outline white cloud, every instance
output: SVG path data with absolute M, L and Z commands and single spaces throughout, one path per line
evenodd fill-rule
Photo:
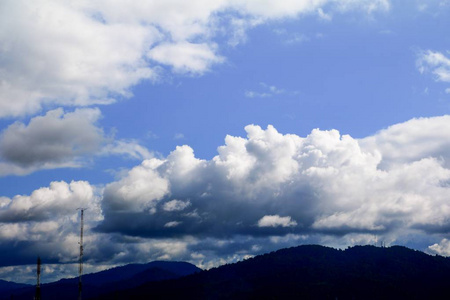
M 95 261 L 108 253 L 107 247 L 112 247 L 104 235 L 96 233 L 91 230 L 93 226 L 103 219 L 99 203 L 100 199 L 98 190 L 85 181 L 73 181 L 69 183 L 59 181 L 50 183 L 49 187 L 42 187 L 34 191 L 29 195 L 18 195 L 8 200 L 6 205 L 0 207 L 0 246 L 2 254 L 0 261 L 0 266 L 11 265 L 23 265 L 35 263 L 36 255 L 40 255 L 45 262 L 52 263 L 77 262 L 79 246 L 79 207 L 86 207 L 85 216 L 84 238 L 86 245 L 85 249 L 89 254 L 88 261 Z M 71 273 L 63 273 L 66 268 L 63 264 L 57 274 L 45 274 L 42 280 L 57 279 Z M 9 275 L 20 282 L 27 280 L 27 276 L 20 271 L 27 271 L 13 268 L 17 273 Z M 2 274 L 7 270 L 0 268 Z M 4 201 L 6 197 L 2 197 Z
M 167 228 L 175 227 L 181 224 L 181 222 L 176 221 L 172 221 L 167 223 L 163 226 Z
M 50 0 L 41 1 L 7 0 L 0 3 L 0 39 L 2 43 L 0 50 L 0 117 L 34 114 L 46 105 L 79 106 L 110 103 L 121 97 L 130 97 L 132 87 L 144 80 L 158 80 L 161 65 L 169 66 L 175 73 L 202 74 L 214 65 L 225 61 L 215 40 L 219 32 L 227 37 L 233 46 L 244 40 L 247 29 L 270 20 L 279 20 L 317 12 L 325 19 L 328 15 L 322 12 L 325 7 L 327 12 L 355 10 L 370 12 L 389 9 L 389 1 L 377 0 L 323 0 L 289 1 L 197 0 L 188 2 L 179 0 L 130 2 L 123 0 L 113 1 L 79 1 L 73 3 Z
M 307 35 L 303 34 L 296 33 L 294 34 L 286 40 L 285 39 L 285 43 L 289 44 L 293 44 L 302 43 L 310 41 L 310 39 Z
M 142 50 L 160 39 L 157 30 L 150 26 L 144 27 L 138 24 L 124 23 L 108 24 L 95 20 L 81 3 L 72 5 L 56 1 L 33 2 L 23 1 L 2 1 L 0 12 L 0 38 L 2 42 L 0 66 L 0 116 L 17 115 L 36 112 L 44 103 L 56 103 L 62 105 L 87 105 L 113 102 L 112 96 L 126 97 L 130 95 L 128 88 L 142 80 L 156 77 L 142 57 Z
M 147 55 L 150 58 L 160 63 L 173 67 L 174 72 L 181 73 L 186 73 L 201 74 L 210 69 L 211 65 L 224 62 L 224 58 L 217 55 L 215 49 L 218 47 L 214 44 L 197 44 L 186 42 L 181 42 L 176 44 L 161 44 L 151 49 Z
M 278 216 L 280 215 L 266 215 L 259 220 L 257 224 L 260 227 L 276 227 L 280 226 L 283 227 L 289 227 L 296 226 L 297 224 L 298 223 L 289 216 L 283 217 Z
M 357 9 L 365 11 L 370 14 L 376 11 L 388 11 L 390 8 L 390 1 L 388 0 L 333 0 L 334 3 L 342 10 L 348 10 Z
M 260 87 L 260 91 L 256 91 L 246 90 L 244 94 L 245 94 L 245 97 L 250 98 L 266 98 L 284 94 L 291 95 L 295 95 L 299 92 L 291 92 L 287 91 L 284 89 L 279 88 L 273 85 L 269 85 L 263 82 L 260 82 L 259 85 Z
M 176 133 L 174 136 L 174 139 L 177 140 L 184 139 L 185 138 L 184 134 L 180 133 Z
M 20 222 L 33 221 L 50 220 L 62 215 L 72 215 L 78 207 L 84 207 L 89 205 L 93 201 L 94 195 L 93 189 L 86 181 L 73 181 L 70 183 L 62 182 L 52 182 L 49 187 L 41 188 L 35 191 L 29 196 L 18 195 L 11 199 L 8 204 L 0 209 L 0 222 Z M 33 227 L 32 231 L 45 231 L 53 226 L 52 223 L 47 222 Z
M 416 63 L 418 69 L 420 73 L 424 73 L 431 72 L 434 76 L 436 81 L 445 82 L 450 83 L 450 59 L 444 54 L 440 52 L 429 50 L 421 51 L 418 56 Z
M 101 116 L 101 111 L 96 108 L 87 108 L 77 109 L 72 112 L 65 112 L 61 107 L 47 112 L 45 115 L 32 118 L 29 123 L 15 122 L 3 131 L 0 136 L 0 176 L 12 174 L 19 175 L 27 174 L 42 169 L 67 168 L 79 167 L 85 164 L 89 157 L 96 155 L 121 155 L 141 160 L 153 157 L 150 152 L 136 141 L 116 140 L 106 137 L 103 129 L 96 125 Z
M 448 169 L 450 166 L 450 156 L 448 150 L 450 147 L 450 116 L 446 115 L 444 116 L 429 118 L 415 118 L 403 123 L 393 125 L 376 133 L 375 135 L 362 139 L 359 142 L 364 149 L 375 149 L 381 153 L 383 159 L 380 165 L 381 168 L 390 168 L 394 165 L 402 165 L 416 161 L 423 158 L 432 157 L 443 160 L 442 162 Z
M 429 249 L 430 250 L 435 253 L 444 256 L 450 256 L 450 240 L 449 240 L 445 238 L 438 243 L 436 243 L 428 247 Z
M 102 155 L 116 155 L 127 156 L 134 159 L 139 159 L 139 160 L 152 158 L 154 155 L 146 148 L 139 144 L 139 142 L 134 140 L 117 140 L 110 143 L 103 147 L 99 154 Z
M 339 246 L 375 242 L 375 236 L 389 244 L 396 243 L 407 244 L 414 239 L 414 243 L 437 253 L 447 254 L 448 243 L 445 239 L 450 225 L 450 206 L 448 199 L 450 188 L 450 170 L 447 153 L 450 147 L 446 142 L 450 120 L 448 116 L 414 119 L 404 123 L 394 125 L 367 138 L 358 140 L 334 130 L 327 131 L 316 129 L 304 137 L 293 134 L 282 134 L 270 125 L 266 130 L 252 124 L 246 127 L 247 137 L 226 136 L 224 145 L 218 148 L 218 154 L 211 160 L 198 160 L 189 146 L 177 147 L 169 156 L 159 159 L 154 158 L 146 160 L 100 191 L 85 182 L 53 183 L 47 188 L 38 189 L 29 196 L 0 197 L 0 235 L 3 266 L 12 254 L 21 262 L 30 257 L 16 251 L 26 241 L 26 253 L 44 253 L 57 262 L 75 262 L 78 237 L 78 215 L 75 208 L 79 206 L 89 206 L 86 232 L 89 240 L 91 261 L 115 263 L 141 260 L 145 252 L 146 258 L 191 260 L 204 266 L 212 266 L 275 249 L 305 242 Z M 390 141 L 398 139 L 405 143 L 388 147 Z M 429 139 L 422 142 L 422 134 Z
M 427 10 L 428 6 L 427 4 L 423 3 L 419 4 L 417 6 L 418 11 L 423 12 Z
M 311 40 L 311 37 L 305 34 L 297 32 L 288 32 L 287 30 L 283 29 L 276 29 L 272 31 L 282 38 L 283 42 L 287 45 L 291 45 L 296 44 L 307 42 Z M 315 38 L 322 38 L 323 36 L 319 33 L 315 34 Z M 322 17 L 325 18 L 325 16 Z
M 18 170 L 22 170 L 25 173 L 36 169 L 64 167 L 71 166 L 79 166 L 81 162 L 77 160 L 82 156 L 98 151 L 105 140 L 103 130 L 95 125 L 101 114 L 98 109 L 78 109 L 73 112 L 66 113 L 60 108 L 48 112 L 43 116 L 38 116 L 31 119 L 27 125 L 20 122 L 15 122 L 2 132 L 0 139 L 0 156 L 4 160 L 5 166 L 16 166 Z M 8 170 L 4 168 L 0 168 L 0 173 L 7 174 Z M 15 172 L 10 169 L 10 174 Z
M 273 94 L 267 93 L 260 93 L 253 91 L 245 91 L 245 97 L 250 98 L 262 98 L 271 97 L 272 95 Z
M 174 199 L 168 202 L 167 202 L 163 205 L 163 209 L 166 211 L 180 211 L 185 209 L 191 205 L 190 201 L 182 201 Z
M 213 236 L 224 234 L 252 234 L 282 235 L 288 233 L 282 225 L 298 223 L 294 228 L 300 232 L 341 234 L 386 232 L 392 235 L 392 241 L 399 237 L 393 233 L 399 231 L 411 231 L 436 232 L 449 226 L 450 205 L 446 201 L 450 186 L 450 170 L 448 166 L 449 130 L 442 129 L 450 126 L 449 116 L 416 119 L 389 127 L 372 136 L 358 141 L 347 135 L 341 136 L 337 130 L 325 131 L 315 129 L 306 138 L 290 134 L 282 135 L 271 126 L 265 130 L 253 125 L 246 126 L 247 138 L 226 136 L 225 145 L 218 148 L 218 155 L 211 160 L 200 160 L 195 157 L 192 149 L 188 146 L 178 147 L 165 159 L 145 161 L 146 167 L 140 166 L 135 168 L 123 179 L 110 185 L 116 187 L 105 195 L 104 202 L 105 222 L 98 228 L 114 232 L 126 232 L 133 235 L 186 235 L 207 234 Z M 136 212 L 152 208 L 151 222 L 143 223 L 147 216 L 134 217 L 142 226 L 133 230 L 133 221 L 116 223 L 117 218 L 126 218 L 119 210 Z M 167 210 L 174 198 L 178 201 L 189 201 L 190 205 L 182 210 Z M 164 226 L 174 218 L 184 224 L 166 232 Z M 279 224 L 279 227 L 255 227 L 255 225 Z M 133 191 L 133 196 L 121 195 L 122 191 Z M 150 195 L 149 191 L 161 191 L 156 195 Z
M 104 197 L 108 199 L 108 203 L 105 203 L 110 209 L 122 211 L 140 211 L 153 208 L 154 207 L 153 203 L 160 199 L 169 192 L 169 182 L 165 179 L 160 177 L 154 170 L 160 166 L 161 162 L 156 159 L 151 159 L 149 160 L 145 160 L 141 165 L 130 170 L 126 177 L 120 181 L 112 183 L 106 186 L 104 194 Z
M 319 18 L 325 21 L 331 21 L 332 19 L 332 15 L 325 13 L 322 8 L 319 8 L 317 11 Z

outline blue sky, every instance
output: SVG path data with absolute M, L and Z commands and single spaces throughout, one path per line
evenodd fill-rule
M 339 0 L 277 2 L 271 1 L 197 1 L 181 4 L 176 1 L 144 1 L 140 4 L 84 2 L 72 5 L 49 1 L 33 3 L 6 0 L 0 6 L 0 130 L 0 237 L 2 244 L 0 278 L 26 282 L 34 280 L 28 268 L 38 254 L 47 262 L 46 281 L 76 274 L 78 207 L 87 206 L 87 270 L 93 271 L 119 264 L 164 259 L 186 260 L 206 268 L 283 247 L 306 243 L 316 243 L 338 247 L 374 243 L 375 236 L 389 244 L 401 244 L 432 253 L 450 255 L 449 228 L 450 203 L 447 197 L 450 184 L 450 106 L 449 1 Z

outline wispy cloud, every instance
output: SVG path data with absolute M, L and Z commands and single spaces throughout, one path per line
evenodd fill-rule
M 173 139 L 178 140 L 184 139 L 185 137 L 183 133 L 176 133 L 173 138 Z
M 292 33 L 284 29 L 274 29 L 273 32 L 281 38 L 285 44 L 290 45 L 302 43 L 310 41 L 311 39 L 308 35 L 301 33 L 296 32 Z M 319 38 L 317 35 L 315 37 Z
M 325 13 L 322 8 L 319 8 L 317 11 L 317 13 L 320 19 L 326 21 L 331 21 L 332 19 L 332 15 L 330 14 Z
M 265 98 L 272 97 L 278 95 L 295 95 L 299 93 L 295 91 L 291 92 L 277 87 L 273 85 L 269 85 L 263 82 L 259 83 L 259 85 L 260 89 L 258 91 L 252 90 L 246 90 L 244 94 L 245 94 L 245 97 L 250 98 Z
M 444 54 L 440 52 L 429 50 L 419 52 L 418 57 L 416 63 L 419 72 L 423 74 L 428 73 L 433 73 L 435 81 L 450 83 L 450 59 Z
M 146 135 L 146 138 L 151 139 L 158 139 L 159 137 L 157 134 L 149 130 Z

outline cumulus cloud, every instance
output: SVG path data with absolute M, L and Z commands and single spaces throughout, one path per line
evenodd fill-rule
M 62 182 L 52 182 L 49 187 L 41 188 L 35 191 L 29 196 L 18 195 L 11 199 L 6 200 L 7 204 L 3 205 L 0 210 L 0 223 L 11 222 L 42 221 L 45 220 L 50 220 L 60 215 L 73 214 L 77 208 L 87 206 L 94 197 L 93 189 L 87 182 L 81 181 L 73 181 L 70 183 Z M 35 232 L 44 232 L 55 229 L 55 224 L 51 222 L 36 224 L 31 230 Z
M 450 205 L 447 200 L 450 189 L 450 171 L 445 154 L 449 147 L 445 142 L 447 130 L 435 130 L 449 125 L 448 116 L 416 119 L 390 127 L 364 139 L 356 139 L 333 130 L 314 129 L 306 138 L 293 134 L 281 134 L 272 125 L 264 129 L 255 125 L 246 126 L 247 137 L 227 136 L 217 155 L 211 160 L 203 160 L 195 157 L 193 149 L 186 145 L 177 147 L 168 157 L 148 159 L 125 173 L 122 178 L 97 190 L 85 182 L 53 183 L 47 188 L 38 189 L 29 196 L 0 197 L 0 234 L 2 257 L 0 264 L 22 264 L 26 261 L 34 261 L 36 252 L 45 253 L 51 263 L 76 261 L 78 216 L 74 207 L 88 205 L 90 215 L 86 230 L 89 247 L 88 263 L 103 262 L 115 264 L 148 259 L 176 259 L 190 261 L 206 268 L 280 248 L 302 243 L 318 243 L 343 247 L 353 244 L 375 243 L 377 236 L 387 244 L 400 243 L 443 254 L 447 253 L 446 235 L 450 226 Z M 400 148 L 396 154 L 387 143 L 402 136 L 408 151 Z M 427 146 L 422 146 L 420 135 L 429 132 Z M 24 249 L 21 253 L 10 249 Z
M 162 178 L 153 170 L 156 168 L 162 163 L 156 159 L 151 159 L 145 161 L 139 166 L 132 169 L 125 178 L 117 182 L 112 183 L 107 186 L 104 193 L 104 197 L 109 200 L 105 204 L 105 208 L 114 210 L 115 211 L 135 211 L 137 212 L 153 208 L 155 202 L 156 202 L 169 192 L 169 183 L 166 178 Z
M 54 103 L 65 105 L 79 105 L 104 104 L 113 102 L 112 95 L 126 97 L 130 95 L 128 88 L 141 80 L 155 77 L 154 71 L 147 65 L 142 57 L 142 51 L 159 39 L 157 31 L 150 27 L 146 28 L 137 24 L 127 23 L 106 24 L 95 18 L 86 3 L 80 3 L 73 5 L 56 1 L 35 2 L 17 1 L 3 1 L 1 5 L 0 26 L 0 38 L 2 42 L 0 66 L 1 85 L 0 90 L 0 106 L 1 116 L 18 115 L 37 112 L 44 103 Z
M 362 147 L 368 149 L 375 149 L 380 152 L 383 158 L 380 164 L 379 168 L 390 168 L 396 165 L 400 165 L 417 161 L 423 158 L 433 157 L 439 159 L 446 168 L 450 168 L 450 155 L 448 151 L 450 148 L 450 116 L 446 115 L 432 118 L 415 118 L 403 123 L 393 125 L 376 133 L 375 135 L 362 139 L 359 142 Z
M 120 0 L 112 4 L 108 1 L 79 1 L 72 3 L 51 0 L 41 1 L 7 0 L 0 3 L 0 39 L 2 43 L 0 50 L 0 117 L 17 116 L 37 113 L 44 105 L 77 106 L 112 103 L 118 98 L 132 96 L 131 88 L 144 80 L 158 81 L 162 67 L 167 66 L 176 73 L 201 75 L 214 65 L 224 62 L 225 58 L 221 55 L 217 37 L 224 32 L 234 46 L 245 38 L 245 33 L 247 29 L 270 20 L 277 20 L 318 13 L 323 17 L 324 6 L 327 12 L 357 10 L 370 12 L 389 9 L 389 1 L 377 0 L 354 1 L 350 0 L 267 1 L 220 0 L 170 1 L 146 1 L 132 2 Z
M 36 165 L 55 164 L 77 164 L 72 162 L 75 157 L 88 153 L 96 152 L 104 141 L 104 134 L 102 130 L 95 125 L 101 114 L 100 110 L 96 109 L 78 109 L 73 112 L 68 113 L 64 113 L 63 109 L 59 108 L 48 112 L 43 116 L 38 116 L 31 119 L 28 125 L 20 122 L 14 123 L 4 130 L 0 138 L 0 155 L 5 161 L 13 163 L 23 167 L 31 167 Z
M 101 209 L 99 203 L 98 191 L 86 181 L 73 181 L 69 183 L 60 181 L 50 183 L 49 187 L 43 187 L 34 191 L 29 195 L 18 195 L 12 198 L 2 197 L 2 206 L 0 210 L 0 250 L 3 254 L 0 260 L 0 266 L 23 265 L 34 263 L 37 255 L 41 256 L 43 260 L 49 263 L 59 263 L 76 262 L 78 253 L 77 248 L 79 229 L 79 207 L 88 207 L 87 215 L 88 221 L 85 226 L 86 234 L 86 243 L 91 243 L 95 240 L 100 241 L 99 235 L 91 234 L 90 228 L 102 219 Z M 89 250 L 91 258 L 99 257 L 96 251 Z M 21 282 L 19 269 L 16 278 Z M 95 243 L 88 247 L 93 249 Z
M 153 237 L 208 236 L 216 238 L 233 235 L 266 236 L 281 236 L 289 233 L 304 234 L 316 233 L 338 235 L 357 233 L 366 234 L 384 234 L 403 231 L 417 231 L 431 233 L 445 231 L 449 226 L 450 207 L 446 200 L 450 185 L 450 171 L 446 154 L 449 150 L 447 131 L 441 129 L 450 124 L 449 116 L 416 119 L 400 124 L 394 125 L 370 137 L 358 140 L 334 130 L 326 131 L 315 129 L 306 137 L 289 134 L 283 135 L 270 125 L 266 130 L 252 124 L 246 127 L 247 138 L 226 136 L 225 145 L 218 148 L 219 154 L 210 161 L 196 158 L 192 149 L 187 146 L 178 147 L 167 158 L 147 160 L 140 166 L 134 168 L 122 179 L 106 187 L 103 202 L 105 219 L 98 227 L 98 231 L 123 233 L 129 235 Z M 190 205 L 179 209 L 166 209 L 182 202 L 189 201 Z M 166 226 L 170 222 L 182 222 L 181 226 Z M 398 148 L 390 142 L 399 140 L 403 142 Z M 422 140 L 426 134 L 428 140 Z
M 438 243 L 436 243 L 428 247 L 430 251 L 431 251 L 437 254 L 445 256 L 450 256 L 450 240 L 449 240 L 445 238 Z
M 61 107 L 47 112 L 45 115 L 33 117 L 27 124 L 17 121 L 6 128 L 0 135 L 0 175 L 14 174 L 19 175 L 27 174 L 40 169 L 48 169 L 68 167 L 79 167 L 85 164 L 86 158 L 96 155 L 119 155 L 141 160 L 154 156 L 146 148 L 140 145 L 137 141 L 115 140 L 106 136 L 102 128 L 98 127 L 97 123 L 101 116 L 100 110 L 96 108 L 83 108 L 70 112 L 65 112 Z

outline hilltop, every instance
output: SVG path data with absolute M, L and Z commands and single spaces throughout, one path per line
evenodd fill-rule
M 131 264 L 110 269 L 95 273 L 83 275 L 82 279 L 83 283 L 83 299 L 87 299 L 93 297 L 98 296 L 103 293 L 109 293 L 137 287 L 145 283 L 170 279 L 174 279 L 201 271 L 202 270 L 189 263 L 183 262 L 155 261 L 145 264 Z M 41 298 L 47 300 L 78 299 L 78 278 L 73 278 L 69 279 L 62 279 L 58 281 L 41 285 Z M 14 285 L 15 289 L 3 290 L 0 299 L 10 299 L 12 294 L 15 300 L 26 299 L 33 299 L 35 291 L 35 286 L 25 286 L 25 288 L 19 289 Z
M 450 258 L 434 256 L 399 246 L 384 248 L 369 246 L 356 246 L 345 250 L 341 250 L 315 245 L 303 245 L 262 255 L 240 262 L 205 271 L 178 279 L 145 284 L 139 287 L 113 294 L 106 294 L 95 299 L 165 299 L 361 299 L 449 299 Z

